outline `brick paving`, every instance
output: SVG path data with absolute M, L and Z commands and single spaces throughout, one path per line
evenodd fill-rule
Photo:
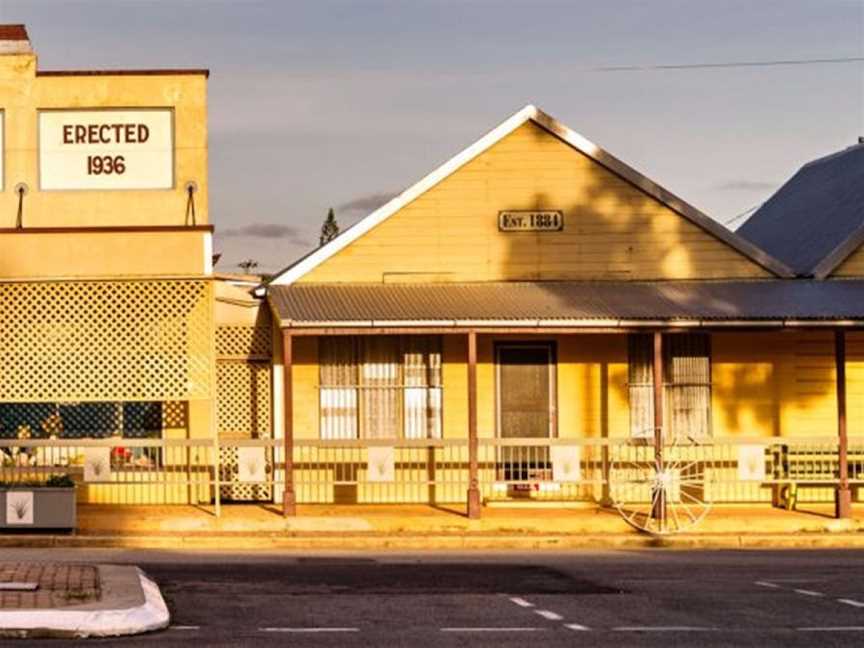
M 101 586 L 98 567 L 92 565 L 57 563 L 17 562 L 0 563 L 0 583 L 9 582 L 39 583 L 35 591 L 0 591 L 0 609 L 50 609 L 95 602 L 101 600 Z

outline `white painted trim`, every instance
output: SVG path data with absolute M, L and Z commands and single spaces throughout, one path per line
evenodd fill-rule
M 450 175 L 527 122 L 532 121 L 639 188 L 731 247 L 752 261 L 780 277 L 794 277 L 794 273 L 787 267 L 742 237 L 729 230 L 685 201 L 675 196 L 631 167 L 530 103 L 488 133 L 403 192 L 344 232 L 294 265 L 277 274 L 267 285 L 290 285 L 319 265 L 364 235 Z
M 281 352 L 278 358 L 273 358 L 271 370 L 272 400 L 272 438 L 278 440 L 284 439 L 284 406 L 285 402 L 284 385 L 284 369 Z M 273 499 L 274 503 L 280 503 L 285 482 L 285 476 L 284 469 L 275 468 L 274 473 L 274 480 Z
M 271 285 L 290 285 L 317 266 L 340 251 L 411 202 L 532 118 L 536 117 L 539 111 L 535 106 L 529 104 L 470 146 L 440 166 L 431 173 L 330 242 L 271 280 Z
M 205 275 L 213 275 L 213 236 L 211 232 L 205 232 L 203 239 L 203 245 L 204 261 L 203 266 Z

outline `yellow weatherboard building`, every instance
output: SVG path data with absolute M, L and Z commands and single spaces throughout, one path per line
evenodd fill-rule
M 459 503 L 477 518 L 484 503 L 520 500 L 581 501 L 616 507 L 632 525 L 655 533 L 696 525 L 711 503 L 835 501 L 838 515 L 847 515 L 864 470 L 864 448 L 853 441 L 863 432 L 864 278 L 856 270 L 864 233 L 857 224 L 836 232 L 805 260 L 796 246 L 826 200 L 839 220 L 852 211 L 807 168 L 755 215 L 741 237 L 534 106 L 527 106 L 368 217 L 266 281 L 213 274 L 207 194 L 206 70 L 40 72 L 22 26 L 0 28 L 0 96 L 3 160 L 0 206 L 0 477 L 68 472 L 79 483 L 79 499 L 93 503 L 177 503 L 276 502 L 293 515 L 298 503 Z
M 212 228 L 208 223 L 206 70 L 40 71 L 23 25 L 0 27 L 0 109 L 2 113 L 2 191 L 0 197 L 0 345 L 3 369 L 0 373 L 0 438 L 118 438 L 213 437 L 215 378 Z M 93 488 L 89 498 L 98 499 L 100 489 Z M 144 466 L 147 453 L 141 450 L 138 459 Z

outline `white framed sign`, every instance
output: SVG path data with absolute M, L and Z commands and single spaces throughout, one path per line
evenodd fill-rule
M 395 448 L 391 446 L 372 446 L 367 449 L 367 481 L 375 483 L 395 482 Z
M 766 478 L 766 468 L 765 451 L 766 447 L 762 445 L 742 445 L 738 447 L 738 479 L 742 481 L 764 481 Z
M 104 109 L 82 110 L 53 109 L 38 111 L 39 162 L 40 190 L 116 190 L 171 189 L 174 185 L 174 122 L 172 109 Z
M 265 449 L 262 447 L 238 447 L 238 481 L 242 483 L 254 483 L 266 481 L 266 468 Z
M 34 522 L 34 499 L 32 491 L 19 491 L 11 490 L 6 492 L 6 523 L 9 525 L 32 525 Z
M 562 231 L 564 226 L 564 216 L 562 211 L 558 210 L 505 210 L 498 213 L 498 225 L 499 231 L 504 232 L 547 231 Z
M 85 482 L 97 482 L 110 481 L 111 477 L 111 469 L 110 456 L 111 448 L 107 447 L 86 447 L 84 450 L 84 469 L 83 474 Z
M 550 447 L 550 454 L 553 470 L 553 481 L 558 483 L 567 482 L 578 482 L 581 478 L 580 464 L 581 452 L 581 446 L 560 445 L 554 445 Z

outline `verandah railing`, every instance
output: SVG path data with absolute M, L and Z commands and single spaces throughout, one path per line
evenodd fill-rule
M 284 482 L 284 451 L 281 439 L 111 439 L 0 439 L 0 483 L 41 481 L 54 474 L 68 474 L 79 484 L 80 502 L 120 504 L 214 504 L 217 508 L 225 501 L 280 501 Z M 293 455 L 294 485 L 298 503 L 464 503 L 469 483 L 469 441 L 461 440 L 295 440 Z M 482 495 L 487 501 L 521 499 L 610 503 L 654 466 L 654 448 L 650 440 L 612 439 L 479 439 L 478 476 Z M 715 503 L 776 502 L 780 490 L 794 484 L 810 486 L 798 492 L 798 501 L 830 502 L 839 480 L 838 441 L 830 437 L 715 439 L 706 442 L 668 444 L 663 453 L 672 478 L 688 485 L 699 481 L 700 497 Z M 853 486 L 864 484 L 864 438 L 849 437 L 849 483 Z M 648 490 L 636 497 L 651 497 Z

